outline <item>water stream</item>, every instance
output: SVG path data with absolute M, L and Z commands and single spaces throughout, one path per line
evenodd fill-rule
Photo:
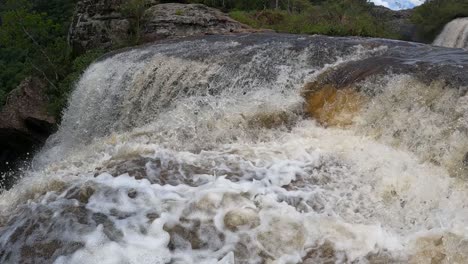
M 468 66 L 468 54 L 424 45 L 375 39 L 339 38 L 267 34 L 212 36 L 153 44 L 109 55 L 92 65 L 83 75 L 71 97 L 60 129 L 36 156 L 32 167 L 13 188 L 0 194 L 0 263 L 158 263 L 468 263 L 468 188 L 466 180 L 468 175 L 468 96 L 463 74 Z M 382 74 L 372 75 L 345 88 L 353 92 L 332 95 L 343 100 L 326 100 L 321 113 L 334 122 L 323 122 L 306 111 L 303 89 L 306 84 L 343 65 L 378 57 L 405 60 Z M 358 109 L 346 107 L 352 98 L 360 98 Z M 438 72 L 423 79 L 419 73 Z M 444 79 L 447 73 L 461 77 Z
M 439 35 L 434 42 L 434 45 L 439 46 L 454 48 L 461 48 L 468 49 L 468 18 L 457 18 L 447 24 L 443 30 Z

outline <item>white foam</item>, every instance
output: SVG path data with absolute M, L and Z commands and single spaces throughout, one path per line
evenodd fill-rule
M 55 263 L 249 263 L 300 263 L 307 256 L 319 261 L 330 257 L 336 262 L 368 263 L 371 257 L 382 254 L 391 262 L 407 262 L 427 249 L 422 240 L 431 240 L 435 233 L 447 237 L 434 250 L 454 255 L 454 243 L 467 237 L 468 193 L 465 184 L 455 177 L 453 167 L 466 147 L 467 98 L 436 84 L 428 87 L 407 76 L 388 76 L 382 86 L 362 87 L 362 92 L 371 87 L 376 94 L 358 116 L 355 125 L 347 128 L 326 128 L 302 117 L 302 99 L 299 93 L 303 83 L 334 65 L 382 51 L 385 46 L 369 51 L 359 46 L 347 57 L 320 69 L 309 66 L 310 50 L 290 51 L 287 44 L 272 47 L 282 52 L 265 51 L 271 43 L 242 49 L 242 54 L 250 59 L 238 69 L 224 68 L 214 60 L 208 63 L 166 56 L 163 52 L 183 52 L 192 46 L 183 43 L 173 48 L 162 46 L 152 51 L 139 50 L 117 55 L 94 65 L 86 72 L 73 96 L 60 131 L 38 158 L 41 165 L 16 187 L 0 195 L 0 209 L 5 216 L 17 205 L 22 205 L 14 212 L 33 219 L 41 213 L 53 211 L 53 217 L 45 216 L 49 224 L 68 228 L 52 230 L 48 235 L 57 239 L 79 243 L 79 249 L 59 257 Z M 6 246 L 24 221 L 2 226 L 1 246 Z M 200 40 L 199 52 L 221 43 L 206 43 Z M 265 79 L 259 77 L 271 68 L 279 71 Z M 43 227 L 29 237 L 35 238 L 48 228 Z M 187 86 L 191 87 L 186 94 L 177 94 Z M 236 219 L 225 219 L 234 211 Z M 277 67 L 264 67 L 276 61 Z M 13 258 L 20 259 L 19 248 Z

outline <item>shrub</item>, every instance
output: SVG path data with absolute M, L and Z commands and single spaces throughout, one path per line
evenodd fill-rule
M 318 5 L 308 5 L 307 8 L 298 12 L 293 12 L 286 10 L 278 10 L 244 11 L 233 11 L 229 13 L 232 18 L 255 28 L 264 28 L 274 30 L 278 32 L 302 34 L 318 34 L 342 36 L 346 36 L 350 35 L 372 37 L 399 38 L 398 34 L 387 28 L 384 22 L 377 21 L 377 19 L 370 15 L 368 3 L 354 0 L 331 0 Z

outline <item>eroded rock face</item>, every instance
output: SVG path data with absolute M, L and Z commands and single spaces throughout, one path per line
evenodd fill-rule
M 120 5 L 124 2 L 121 0 L 101 0 L 97 1 L 91 0 L 82 0 L 77 3 L 71 31 L 69 37 L 75 51 L 81 53 L 89 49 L 96 48 L 108 48 L 114 45 L 118 45 L 121 40 L 125 39 L 129 33 L 130 27 L 130 21 L 122 15 L 119 9 Z
M 221 34 L 245 32 L 250 30 L 250 28 L 238 22 L 233 20 L 218 10 L 199 4 L 179 4 L 175 3 L 163 4 L 157 4 L 156 1 L 149 1 L 147 10 L 145 11 L 141 25 L 142 34 L 141 39 L 144 43 L 167 38 L 209 34 Z M 131 40 L 132 28 L 132 19 L 121 12 L 122 0 L 82 0 L 78 2 L 73 22 L 73 26 L 70 33 L 70 40 L 76 53 L 80 53 L 93 48 L 103 48 L 105 49 L 122 45 Z
M 421 40 L 416 33 L 416 25 L 411 22 L 412 10 L 403 10 L 397 11 L 381 6 L 374 6 L 371 11 L 371 15 L 372 15 L 380 20 L 385 22 L 388 28 L 392 29 L 401 36 L 404 40 L 420 42 Z
M 218 34 L 239 33 L 249 31 L 249 27 L 238 22 L 230 18 L 217 9 L 210 8 L 204 5 L 198 4 L 161 4 L 150 7 L 145 13 L 144 37 L 146 41 L 158 40 L 164 38 L 211 34 Z
M 27 78 L 16 89 L 11 92 L 7 100 L 7 103 L 0 112 L 0 171 L 5 171 L 14 161 L 30 152 L 36 147 L 40 146 L 54 130 L 56 122 L 53 116 L 48 113 L 47 108 L 47 99 L 44 93 L 46 85 L 42 80 L 35 78 Z

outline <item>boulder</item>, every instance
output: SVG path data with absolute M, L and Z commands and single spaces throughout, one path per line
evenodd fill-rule
M 109 48 L 114 45 L 118 45 L 128 36 L 130 28 L 130 23 L 128 19 L 121 14 L 119 8 L 124 1 L 122 0 L 79 0 L 76 5 L 75 12 L 69 34 L 69 40 L 75 52 L 82 53 L 89 49 L 98 48 Z
M 172 4 L 162 4 L 153 6 L 145 12 L 144 21 L 144 41 L 151 41 L 173 37 L 180 37 L 198 35 L 240 33 L 250 31 L 249 27 L 238 22 L 230 18 L 219 10 L 200 4 Z
M 34 78 L 27 78 L 15 89 L 9 94 L 6 104 L 0 112 L 0 171 L 8 170 L 10 165 L 12 165 L 20 158 L 27 156 L 27 153 L 32 151 L 37 147 L 42 145 L 55 128 L 56 122 L 55 118 L 47 112 L 48 99 L 45 95 L 46 83 L 40 79 Z
M 252 30 L 247 26 L 242 24 L 230 18 L 219 10 L 199 4 L 181 4 L 175 3 L 161 4 L 157 4 L 157 1 L 148 1 L 147 7 L 140 25 L 141 35 L 140 41 L 147 42 L 169 38 L 209 34 L 221 34 L 245 32 Z M 78 54 L 90 49 L 97 48 L 107 49 L 125 45 L 132 39 L 132 34 L 134 23 L 134 19 L 126 15 L 121 12 L 121 6 L 124 0 L 80 0 L 77 4 L 73 21 L 69 36 L 69 40 L 73 47 L 74 51 Z

